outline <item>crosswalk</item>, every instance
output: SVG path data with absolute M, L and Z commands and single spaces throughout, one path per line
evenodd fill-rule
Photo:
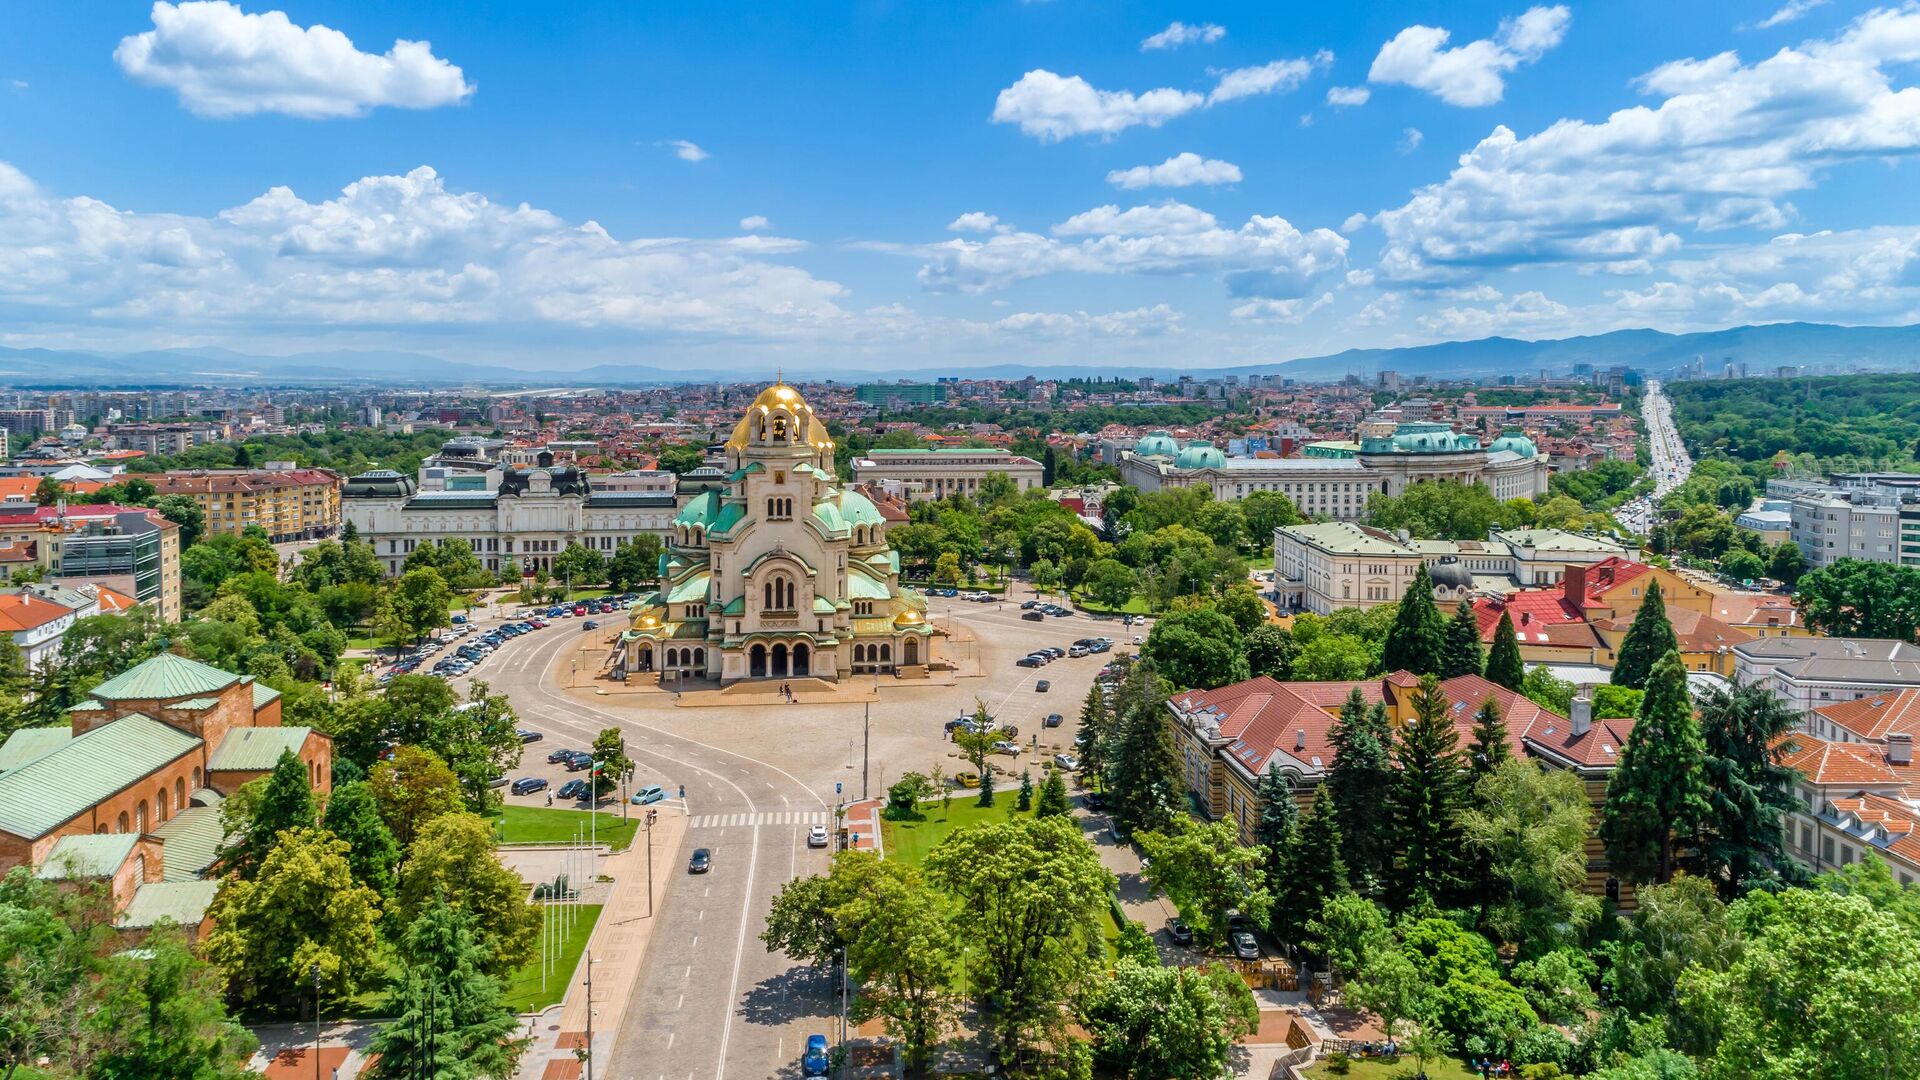
M 749 826 L 755 827 L 789 825 L 806 826 L 830 824 L 829 816 L 816 811 L 785 811 L 780 812 L 720 814 L 693 816 L 690 821 L 690 827 L 695 829 Z

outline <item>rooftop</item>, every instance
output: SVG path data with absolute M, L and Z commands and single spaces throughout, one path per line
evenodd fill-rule
M 146 716 L 133 713 L 76 737 L 0 775 L 0 830 L 27 839 L 39 838 L 107 798 L 202 745 L 198 738 Z
M 172 653 L 160 653 L 93 689 L 91 695 L 106 701 L 140 700 L 164 700 L 215 694 L 239 680 L 239 676 Z

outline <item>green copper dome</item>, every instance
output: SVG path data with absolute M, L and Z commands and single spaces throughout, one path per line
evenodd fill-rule
M 1179 447 L 1174 438 L 1166 430 L 1157 430 L 1140 439 L 1134 448 L 1133 453 L 1139 456 L 1166 456 L 1171 457 L 1177 454 Z
M 1216 468 L 1224 466 L 1225 457 L 1222 451 L 1208 443 L 1196 440 L 1178 452 L 1175 461 L 1176 467 L 1184 469 Z
M 1489 452 L 1510 451 L 1524 458 L 1532 458 L 1538 455 L 1537 445 L 1529 438 L 1521 433 L 1508 433 L 1496 438 L 1489 446 Z

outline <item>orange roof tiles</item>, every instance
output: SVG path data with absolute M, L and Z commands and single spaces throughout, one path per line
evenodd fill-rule
M 1883 741 L 1889 733 L 1898 732 L 1920 734 L 1920 691 L 1909 689 L 1820 706 L 1814 711 L 1831 722 L 1866 740 Z
M 1780 758 L 1781 763 L 1796 770 L 1816 785 L 1855 788 L 1866 786 L 1894 787 L 1904 784 L 1904 778 L 1887 762 L 1881 750 L 1862 744 L 1830 742 L 1796 732 L 1776 741 L 1776 750 L 1783 746 L 1788 747 Z
M 0 593 L 0 632 L 14 633 L 35 629 L 72 613 L 71 609 L 26 593 Z

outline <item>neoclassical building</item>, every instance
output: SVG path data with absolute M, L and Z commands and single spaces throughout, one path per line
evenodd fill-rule
M 886 520 L 869 498 L 836 482 L 833 443 L 824 424 L 796 389 L 781 383 L 765 389 L 753 402 L 725 445 L 726 485 L 695 495 L 672 520 L 659 590 L 634 604 L 618 665 L 629 678 L 741 680 L 807 677 L 836 680 L 848 674 L 891 673 L 913 677 L 938 664 L 941 633 L 927 622 L 924 596 L 899 584 L 899 559 L 886 540 Z
M 1454 433 L 1447 424 L 1431 422 L 1398 423 L 1392 435 L 1369 435 L 1351 450 L 1324 443 L 1313 456 L 1297 458 L 1231 458 L 1202 440 L 1182 446 L 1167 432 L 1155 432 L 1140 440 L 1122 466 L 1122 480 L 1144 491 L 1200 485 L 1209 487 L 1218 501 L 1238 500 L 1257 490 L 1284 493 L 1304 513 L 1337 521 L 1363 518 L 1371 494 L 1398 495 L 1414 482 L 1437 481 L 1484 484 L 1501 501 L 1520 497 L 1541 498 L 1548 490 L 1549 459 L 1523 434 L 1506 434 L 1483 447 L 1477 435 Z

